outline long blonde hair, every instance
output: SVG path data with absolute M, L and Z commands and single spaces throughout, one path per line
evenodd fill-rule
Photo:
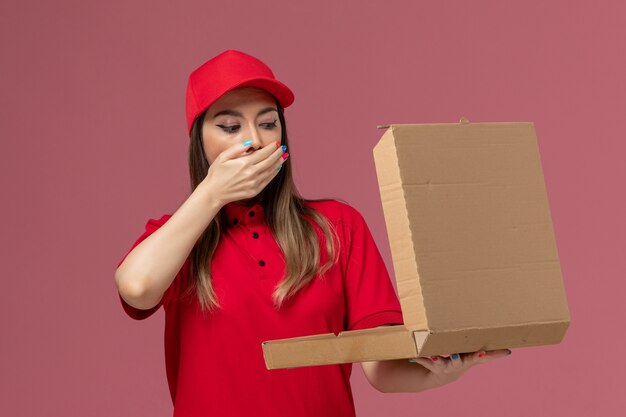
M 323 201 L 323 199 L 313 200 L 301 198 L 292 179 L 291 156 L 283 164 L 282 168 L 260 194 L 260 203 L 264 208 L 267 225 L 286 259 L 286 274 L 276 287 L 273 294 L 274 305 L 278 309 L 299 290 L 311 281 L 317 274 L 321 276 L 337 262 L 339 251 L 337 247 L 340 243 L 335 229 L 330 221 L 318 211 L 304 204 L 308 201 Z M 222 231 L 228 226 L 223 207 L 209 224 L 192 249 L 190 261 L 190 281 L 186 294 L 196 293 L 202 311 L 207 312 L 221 307 L 213 287 L 210 269 L 210 263 L 219 242 Z M 189 168 L 192 192 L 205 178 L 210 166 L 204 154 L 202 138 L 202 124 L 206 111 L 194 121 L 190 134 L 189 153 Z M 327 256 L 327 261 L 321 266 L 320 242 L 312 225 L 305 217 L 310 218 L 323 231 Z M 282 145 L 288 145 L 288 141 L 283 107 L 276 101 L 281 127 Z

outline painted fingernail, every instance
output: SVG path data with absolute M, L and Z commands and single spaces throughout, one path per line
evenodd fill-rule
M 289 153 L 287 152 L 283 154 L 282 157 L 285 161 L 289 155 Z
M 478 355 L 479 357 L 483 357 L 485 356 L 485 352 L 484 351 L 480 351 Z
M 411 362 L 416 363 L 416 360 L 414 359 L 408 359 L 408 362 Z
M 243 142 L 243 146 L 248 146 L 252 144 L 252 140 L 247 140 Z
M 281 165 L 277 167 L 277 169 L 279 172 L 282 168 L 282 165 Z
M 280 141 L 275 141 L 275 145 L 277 149 L 280 145 Z
M 286 145 L 282 145 L 282 151 L 285 152 L 287 148 L 287 146 Z
M 435 361 L 439 360 L 439 357 L 435 356 L 431 356 L 431 358 L 434 362 Z
M 458 359 L 459 357 L 459 355 L 455 353 L 455 354 L 450 355 L 450 358 L 453 359 Z

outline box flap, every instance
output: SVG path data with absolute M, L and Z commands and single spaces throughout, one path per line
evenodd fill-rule
M 405 190 L 402 186 L 401 167 L 397 153 L 396 139 L 394 137 L 394 128 L 390 127 L 384 134 L 374 149 L 374 155 L 385 219 L 393 260 L 398 293 L 402 309 L 404 323 L 410 330 L 425 330 L 429 329 L 420 283 L 418 277 L 418 266 L 416 262 L 414 241 L 411 235 L 410 221 L 411 217 L 407 211 Z

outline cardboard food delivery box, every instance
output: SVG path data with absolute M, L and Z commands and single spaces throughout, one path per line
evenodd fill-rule
M 532 122 L 471 123 L 463 117 L 459 123 L 395 124 L 378 127 L 387 129 L 373 151 L 404 324 L 376 328 L 267 341 L 262 344 L 266 367 L 271 369 L 406 358 L 508 348 L 514 348 L 561 343 L 570 321 L 534 126 Z

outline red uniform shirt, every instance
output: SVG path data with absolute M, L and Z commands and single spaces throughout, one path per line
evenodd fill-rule
M 182 300 L 176 299 L 190 278 L 188 258 L 157 306 L 148 310 L 134 309 L 120 297 L 124 309 L 130 317 L 139 320 L 149 317 L 163 304 L 165 312 L 165 348 L 167 377 L 174 408 L 174 417 L 217 416 L 355 416 L 350 381 L 352 364 L 266 370 L 261 345 L 262 341 L 375 327 L 383 324 L 403 324 L 400 305 L 384 263 L 361 213 L 350 206 L 335 200 L 306 203 L 320 212 L 334 224 L 339 237 L 339 262 L 324 274 L 323 280 L 317 277 L 279 311 L 273 307 L 272 292 L 285 270 L 284 259 L 264 220 L 264 211 L 262 205 L 245 206 L 230 202 L 224 208 L 231 227 L 224 231 L 211 264 L 213 285 L 223 309 L 202 316 L 195 294 Z M 130 250 L 165 223 L 172 216 L 167 214 L 158 220 L 150 219 L 144 232 Z M 322 262 L 328 259 L 322 249 Z

